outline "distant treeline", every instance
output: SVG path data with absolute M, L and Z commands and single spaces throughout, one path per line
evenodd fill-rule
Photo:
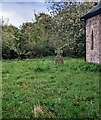
M 6 26 L 8 25 L 3 25 L 2 28 L 2 57 L 5 59 L 10 58 L 8 59 L 21 58 L 30 58 L 46 56 L 51 56 L 55 55 L 55 49 L 64 45 L 64 44 L 68 44 L 67 45 L 64 49 L 64 53 L 63 54 L 64 56 L 75 57 L 83 57 L 85 53 L 84 46 L 85 39 L 84 22 L 80 20 L 80 17 L 86 13 L 93 5 L 93 3 L 89 2 L 91 3 L 86 2 L 82 3 L 63 2 L 65 3 L 53 3 L 51 7 L 50 8 L 50 15 L 44 13 L 40 13 L 38 14 L 34 13 L 35 17 L 35 20 L 36 21 L 23 23 L 23 24 L 19 29 L 12 25 Z

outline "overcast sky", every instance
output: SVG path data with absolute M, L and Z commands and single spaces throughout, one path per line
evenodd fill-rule
M 0 0 L 0 20 L 2 17 L 3 15 L 3 17 L 6 21 L 8 17 L 9 19 L 9 24 L 11 24 L 17 27 L 19 27 L 23 23 L 34 20 L 34 11 L 35 9 L 36 13 L 41 12 L 45 12 L 43 13 L 49 14 L 48 10 L 47 8 L 52 4 L 46 3 L 44 2 L 47 1 L 51 1 L 49 0 Z M 66 0 L 52 0 L 55 2 L 66 1 Z M 77 1 L 81 1 L 83 0 L 79 0 Z M 67 0 L 68 1 L 70 0 Z
M 8 1 L 6 0 L 4 0 L 1 4 L 0 2 L 0 18 L 2 18 L 2 15 L 4 19 L 9 18 L 9 23 L 18 27 L 23 23 L 25 22 L 32 21 L 33 18 L 34 20 L 34 11 L 35 9 L 36 13 L 40 12 L 44 12 L 48 14 L 49 14 L 48 10 L 47 9 L 48 6 L 49 8 L 50 4 L 44 2 L 7 2 Z M 15 1 L 13 0 L 12 0 L 12 1 Z M 6 1 L 5 3 L 4 1 L 5 1 Z M 11 1 L 11 0 L 9 0 L 10 1 Z

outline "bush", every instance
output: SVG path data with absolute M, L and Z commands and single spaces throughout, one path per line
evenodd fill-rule
M 55 54 L 55 50 L 54 46 L 53 46 L 47 42 L 45 42 L 45 44 L 43 46 L 43 56 L 53 56 Z

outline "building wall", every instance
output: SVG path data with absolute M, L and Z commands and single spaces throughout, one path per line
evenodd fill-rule
M 101 63 L 101 14 L 96 16 L 95 16 L 86 20 L 86 61 L 89 62 L 99 63 L 97 64 Z M 92 43 L 91 37 L 92 31 L 93 29 L 93 43 L 94 48 L 92 51 L 91 47 Z
M 99 30 L 99 42 L 100 40 L 99 45 L 99 58 L 100 56 L 99 60 L 101 65 L 101 14 L 98 16 L 100 17 L 99 22 L 99 27 L 100 25 Z

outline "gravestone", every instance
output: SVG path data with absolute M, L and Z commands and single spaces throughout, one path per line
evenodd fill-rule
M 63 60 L 63 56 L 62 58 L 63 49 L 62 51 L 59 47 L 56 51 L 55 49 L 55 53 L 57 54 L 55 58 L 55 64 L 63 64 L 64 63 Z

